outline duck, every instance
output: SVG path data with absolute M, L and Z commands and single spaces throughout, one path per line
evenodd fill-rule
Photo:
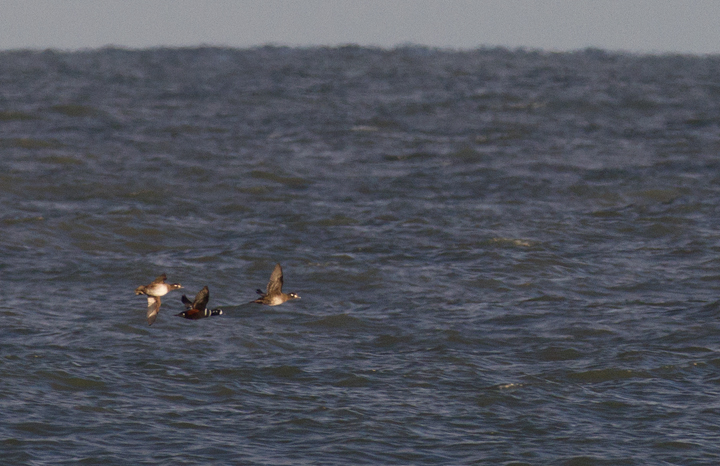
M 135 291 L 135 295 L 146 295 L 148 300 L 147 317 L 148 325 L 152 325 L 156 319 L 160 309 L 161 301 L 160 297 L 165 295 L 172 291 L 183 287 L 178 283 L 171 284 L 165 283 L 167 278 L 166 274 L 162 274 L 148 285 L 138 287 Z
M 175 315 L 188 319 L 196 320 L 201 318 L 213 316 L 222 315 L 223 311 L 220 309 L 207 309 L 206 307 L 209 300 L 209 289 L 206 285 L 196 296 L 192 303 L 184 294 L 181 299 L 187 310 Z
M 263 304 L 271 306 L 279 305 L 289 300 L 301 298 L 295 293 L 282 293 L 283 279 L 283 273 L 281 265 L 277 263 L 274 268 L 267 285 L 267 292 L 263 293 L 260 289 L 256 289 L 257 293 L 261 295 L 258 299 L 250 302 L 252 303 Z

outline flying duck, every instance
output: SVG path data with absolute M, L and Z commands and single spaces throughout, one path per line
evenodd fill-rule
M 206 285 L 196 296 L 192 303 L 184 294 L 181 299 L 184 304 L 185 304 L 186 310 L 176 315 L 184 318 L 196 320 L 196 319 L 224 314 L 221 309 L 207 309 L 206 307 L 209 300 L 209 290 Z
M 299 299 L 300 297 L 295 293 L 282 293 L 283 279 L 283 272 L 280 264 L 277 263 L 270 277 L 267 287 L 267 292 L 263 293 L 260 289 L 256 290 L 261 297 L 251 302 L 254 303 L 263 304 L 273 306 L 281 304 L 292 299 Z
M 139 286 L 135 291 L 136 295 L 146 294 L 148 300 L 147 317 L 148 325 L 152 325 L 154 322 L 159 312 L 161 301 L 160 297 L 165 295 L 171 291 L 182 287 L 179 283 L 169 284 L 165 283 L 166 278 L 166 274 L 163 274 L 148 285 L 144 286 Z

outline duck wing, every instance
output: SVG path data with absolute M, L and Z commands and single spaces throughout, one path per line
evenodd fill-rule
M 152 325 L 156 319 L 157 315 L 158 315 L 161 303 L 160 297 L 148 296 L 147 319 L 148 325 Z
M 165 282 L 167 278 L 166 274 L 164 272 L 163 274 L 155 278 L 155 280 L 149 285 L 148 286 L 155 284 L 161 284 Z
M 181 299 L 187 310 L 188 309 L 192 309 L 193 305 L 193 301 L 192 303 L 184 294 Z
M 282 293 L 283 279 L 283 274 L 282 269 L 279 263 L 277 263 L 270 277 L 267 287 L 267 295 L 273 295 Z
M 205 310 L 209 299 L 209 290 L 206 285 L 196 296 L 194 301 L 192 305 L 193 308 L 201 312 Z

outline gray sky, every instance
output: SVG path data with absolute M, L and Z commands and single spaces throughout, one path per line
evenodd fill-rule
M 528 47 L 549 50 L 571 50 L 589 47 L 636 52 L 720 53 L 720 0 L 294 0 L 0 0 L 0 49 L 35 48 L 80 49 L 111 45 L 133 48 L 210 45 L 241 47 L 269 44 L 300 46 L 356 44 L 389 47 L 408 43 L 465 49 L 486 46 Z

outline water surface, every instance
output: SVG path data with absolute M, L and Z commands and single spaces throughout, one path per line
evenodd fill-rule
M 720 414 L 719 295 L 720 263 L 720 61 L 719 57 L 621 55 L 594 50 L 561 54 L 495 49 L 460 52 L 410 47 L 388 50 L 353 47 L 297 49 L 270 47 L 244 50 L 214 48 L 0 53 L 0 277 L 4 328 L 0 337 L 0 452 L 6 464 L 167 464 L 534 464 L 601 465 L 718 464 Z M 185 287 L 166 296 L 155 325 L 147 327 L 144 300 L 132 291 L 162 273 Z M 286 291 L 296 291 L 303 299 L 274 307 L 246 304 L 264 287 L 276 261 L 284 266 Z M 193 321 L 177 318 L 182 291 L 193 297 L 206 284 L 210 289 L 210 305 L 226 310 L 222 317 Z

